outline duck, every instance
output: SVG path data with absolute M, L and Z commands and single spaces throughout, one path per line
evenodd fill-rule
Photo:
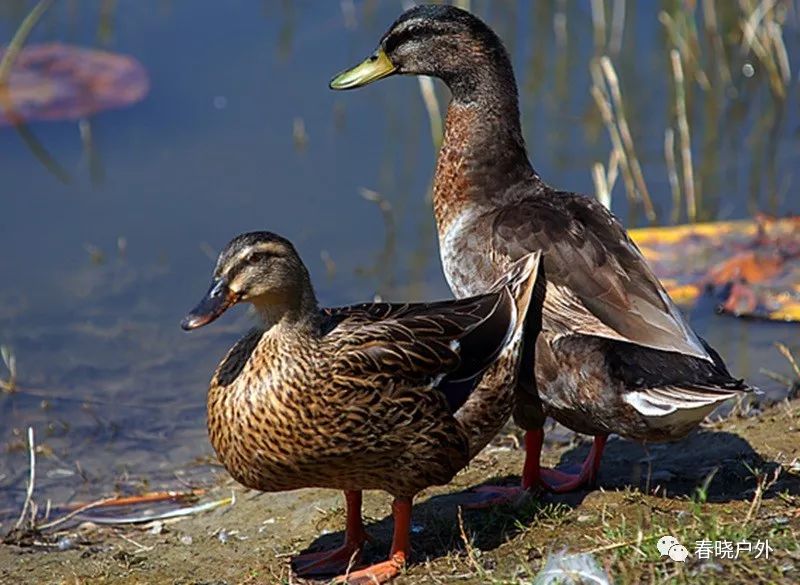
M 517 84 L 509 55 L 497 33 L 472 13 L 450 5 L 419 5 L 404 12 L 380 39 L 377 49 L 362 63 L 335 76 L 329 86 L 336 91 L 357 88 L 394 75 L 426 75 L 443 80 L 451 95 L 434 177 L 433 206 L 443 271 L 454 296 L 464 297 L 482 292 L 517 259 L 539 250 L 548 277 L 542 332 L 536 343 L 535 375 L 538 398 L 519 393 L 513 419 L 525 432 L 526 457 L 520 486 L 487 488 L 487 504 L 505 502 L 539 486 L 560 493 L 594 486 L 607 438 L 611 434 L 643 442 L 676 441 L 687 434 L 721 403 L 753 391 L 747 383 L 732 376 L 718 353 L 699 337 L 682 315 L 618 219 L 594 198 L 556 188 L 546 183 L 531 164 L 521 129 Z M 538 465 L 544 437 L 540 407 L 555 420 L 578 433 L 593 436 L 593 444 L 584 463 L 577 469 L 547 469 Z
M 236 303 L 250 303 L 259 322 L 230 349 L 212 375 L 207 400 L 209 438 L 219 460 L 236 481 L 251 489 L 270 492 L 312 487 L 337 489 L 345 493 L 346 521 L 344 544 L 332 551 L 295 556 L 292 568 L 303 578 L 339 573 L 338 582 L 362 584 L 388 581 L 402 570 L 410 554 L 411 507 L 414 496 L 429 486 L 446 484 L 498 433 L 512 414 L 515 393 L 533 383 L 533 376 L 519 377 L 519 371 L 532 371 L 521 364 L 534 356 L 546 286 L 538 252 L 524 256 L 485 293 L 458 300 L 397 304 L 379 302 L 320 309 L 307 269 L 291 241 L 272 232 L 260 231 L 235 236 L 219 255 L 208 292 L 180 324 L 188 331 L 210 324 Z M 389 560 L 350 573 L 351 563 L 358 563 L 367 535 L 361 516 L 362 491 L 383 490 L 393 495 L 394 529 Z

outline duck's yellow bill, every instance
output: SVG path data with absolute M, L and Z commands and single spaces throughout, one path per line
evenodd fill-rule
M 392 74 L 397 69 L 382 49 L 378 49 L 375 53 L 358 65 L 341 73 L 331 80 L 329 88 L 337 90 L 351 89 L 363 86 Z

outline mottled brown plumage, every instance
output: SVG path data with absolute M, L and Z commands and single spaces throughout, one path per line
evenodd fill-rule
M 308 274 L 290 242 L 266 231 L 236 237 L 221 254 L 208 295 L 184 322 L 185 329 L 207 324 L 235 302 L 251 302 L 262 317 L 262 325 L 249 332 L 228 352 L 212 378 L 208 396 L 208 424 L 210 440 L 221 462 L 237 481 L 253 489 L 273 491 L 312 487 L 342 489 L 360 508 L 360 489 L 381 489 L 393 494 L 402 505 L 427 486 L 446 483 L 498 432 L 512 412 L 522 345 L 530 354 L 540 327 L 545 282 L 538 275 L 539 255 L 529 255 L 513 265 L 490 292 L 468 299 L 416 304 L 377 303 L 319 310 Z M 359 518 L 347 526 L 358 534 L 349 540 L 358 541 L 363 532 Z
M 559 191 L 544 183 L 529 162 L 521 132 L 516 82 L 508 55 L 496 34 L 472 14 L 451 6 L 416 6 L 400 16 L 381 40 L 376 54 L 384 65 L 380 77 L 369 75 L 369 61 L 333 80 L 332 88 L 350 89 L 393 73 L 428 75 L 441 78 L 453 92 L 434 182 L 434 207 L 445 275 L 455 295 L 461 297 L 483 292 L 515 260 L 532 251 L 541 251 L 548 280 L 541 345 L 546 352 L 536 357 L 536 384 L 546 411 L 568 427 L 600 437 L 613 433 L 650 442 L 681 438 L 722 401 L 750 390 L 744 383 L 731 377 L 718 355 L 697 336 L 679 312 L 618 220 L 597 201 L 578 194 Z M 542 414 L 536 411 L 535 398 L 519 392 L 520 405 L 514 419 L 525 428 L 540 434 Z

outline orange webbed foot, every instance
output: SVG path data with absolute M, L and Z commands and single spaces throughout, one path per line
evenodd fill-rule
M 385 583 L 399 575 L 405 564 L 405 555 L 401 553 L 396 553 L 391 559 L 348 574 L 337 577 L 333 583 L 352 585 L 372 585 Z
M 551 492 L 562 494 L 578 490 L 582 488 L 591 488 L 595 486 L 601 458 L 607 438 L 603 435 L 597 435 L 586 459 L 578 472 L 566 472 L 561 470 L 543 468 L 538 470 L 538 481 L 543 488 Z
M 513 504 L 518 503 L 531 494 L 531 491 L 519 486 L 507 486 L 485 485 L 476 488 L 469 493 L 465 500 L 463 507 L 467 509 L 483 509 L 500 505 Z
M 335 575 L 345 573 L 360 563 L 363 542 L 359 544 L 346 544 L 334 550 L 302 554 L 292 558 L 292 568 L 299 577 L 315 577 L 327 575 Z
M 520 487 L 482 486 L 476 489 L 477 498 L 464 505 L 468 508 L 484 508 L 500 504 L 515 503 L 533 490 L 540 488 L 555 493 L 565 493 L 595 485 L 602 455 L 607 439 L 607 435 L 596 435 L 591 449 L 579 471 L 574 473 L 562 470 L 542 468 L 539 463 L 544 437 L 543 428 L 526 431 L 525 439 L 526 455 Z
M 346 509 L 346 531 L 344 544 L 336 550 L 302 554 L 292 558 L 292 568 L 297 575 L 303 577 L 314 577 L 326 575 L 335 575 L 345 573 L 360 563 L 363 545 L 370 538 L 365 531 L 361 516 L 362 495 L 361 491 L 345 491 Z
M 578 490 L 585 487 L 590 488 L 594 486 L 595 482 L 595 478 L 590 476 L 582 467 L 580 471 L 576 473 L 567 472 L 557 469 L 542 469 L 540 472 L 540 483 L 544 489 L 550 492 L 560 494 L 566 493 Z
M 485 485 L 474 489 L 468 502 L 463 505 L 468 509 L 481 509 L 501 505 L 519 503 L 541 484 L 539 474 L 540 470 L 539 459 L 544 437 L 543 429 L 536 429 L 525 432 L 525 448 L 526 452 L 521 485 L 517 486 L 503 486 Z
M 389 560 L 365 568 L 360 570 L 337 577 L 335 583 L 354 585 L 371 585 L 385 583 L 399 574 L 403 568 L 410 553 L 410 544 L 409 540 L 410 534 L 412 498 L 408 497 L 396 497 L 393 503 L 394 531 L 392 547 Z

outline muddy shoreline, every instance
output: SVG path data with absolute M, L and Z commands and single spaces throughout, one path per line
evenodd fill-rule
M 450 485 L 428 490 L 418 498 L 414 514 L 412 563 L 396 583 L 525 583 L 539 572 L 549 554 L 560 551 L 589 552 L 617 582 L 735 583 L 740 582 L 797 583 L 800 579 L 800 401 L 778 403 L 756 416 L 708 424 L 680 443 L 644 447 L 622 440 L 610 440 L 600 477 L 602 489 L 563 496 L 544 495 L 498 509 L 463 511 L 463 532 L 458 522 L 458 506 L 463 491 L 487 481 L 515 482 L 523 454 L 511 447 L 488 447 Z M 236 503 L 179 520 L 124 527 L 101 526 L 88 523 L 70 528 L 60 538 L 69 537 L 69 549 L 0 545 L 0 583 L 165 583 L 188 584 L 305 583 L 290 574 L 289 557 L 301 551 L 334 548 L 343 536 L 343 501 L 337 491 L 307 490 L 265 495 L 243 489 L 224 479 L 202 501 L 212 501 L 235 493 Z M 660 531 L 672 530 L 691 543 L 705 539 L 769 539 L 774 550 L 770 559 L 689 559 L 685 565 L 659 558 L 654 543 Z M 364 515 L 373 540 L 366 549 L 366 560 L 379 560 L 388 550 L 391 537 L 390 496 L 373 491 L 365 495 Z M 546 463 L 579 461 L 589 448 L 587 444 L 550 449 L 545 455 Z

